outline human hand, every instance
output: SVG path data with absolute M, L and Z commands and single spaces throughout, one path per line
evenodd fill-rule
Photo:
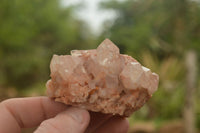
M 55 102 L 49 98 L 45 97 L 35 97 L 31 98 L 16 98 L 7 100 L 0 103 L 0 133 L 20 133 L 22 128 L 28 128 L 40 126 L 36 129 L 35 133 L 50 133 L 48 132 L 57 133 L 126 133 L 128 129 L 128 121 L 121 117 L 103 114 L 99 113 L 89 112 L 85 110 L 76 108 L 62 104 L 62 103 Z

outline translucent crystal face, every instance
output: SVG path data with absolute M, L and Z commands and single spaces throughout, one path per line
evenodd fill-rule
M 131 62 L 127 64 L 124 68 L 120 75 L 120 78 L 125 88 L 130 89 L 136 89 L 141 87 L 139 81 L 142 80 L 142 78 L 141 80 L 143 73 L 144 75 L 144 72 L 141 66 L 138 62 Z
M 119 74 L 121 70 L 122 70 L 121 65 L 122 62 L 120 57 L 119 48 L 115 45 L 109 40 L 107 39 L 105 40 L 98 46 L 97 51 L 97 60 L 100 65 L 104 68 L 107 73 L 112 74 Z
M 74 70 L 78 65 L 81 61 L 78 57 L 74 57 L 69 55 L 61 56 L 54 55 L 51 62 L 50 66 L 51 72 L 51 76 L 54 76 L 55 72 L 57 75 L 61 75 L 60 76 L 63 80 L 67 81 L 67 80 L 73 72 Z

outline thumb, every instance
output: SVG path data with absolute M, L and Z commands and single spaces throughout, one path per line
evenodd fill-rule
M 59 113 L 56 117 L 43 121 L 36 131 L 33 133 L 48 133 L 50 132 L 55 133 L 84 133 L 84 132 L 87 127 L 89 123 L 90 117 L 88 111 L 85 110 L 72 107 L 71 107 L 66 110 L 66 111 Z

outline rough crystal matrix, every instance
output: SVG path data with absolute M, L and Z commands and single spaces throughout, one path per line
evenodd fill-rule
M 91 50 L 72 50 L 70 55 L 60 55 L 62 56 L 54 55 L 50 63 L 51 75 L 51 79 L 46 83 L 47 91 L 47 95 L 50 97 L 55 98 L 55 100 L 66 104 L 76 106 L 87 109 L 92 111 L 105 113 L 118 114 L 124 116 L 129 116 L 136 110 L 143 106 L 156 90 L 157 90 L 159 78 L 157 74 L 153 73 L 147 68 L 143 66 L 133 58 L 127 55 L 120 54 L 119 48 L 112 43 L 108 38 L 99 45 L 97 49 Z

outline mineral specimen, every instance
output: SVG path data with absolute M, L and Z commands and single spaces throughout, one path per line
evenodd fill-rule
M 147 68 L 142 66 L 141 64 L 131 57 L 127 55 L 120 54 L 119 48 L 112 43 L 108 38 L 99 45 L 97 49 L 91 50 L 72 50 L 70 55 L 60 55 L 62 56 L 54 55 L 50 63 L 51 75 L 51 79 L 46 83 L 47 91 L 47 95 L 52 98 L 55 98 L 55 100 L 66 104 L 76 106 L 87 109 L 91 111 L 114 114 L 125 116 L 129 116 L 136 110 L 143 106 L 156 90 L 157 90 L 159 78 L 157 74 L 153 73 Z

